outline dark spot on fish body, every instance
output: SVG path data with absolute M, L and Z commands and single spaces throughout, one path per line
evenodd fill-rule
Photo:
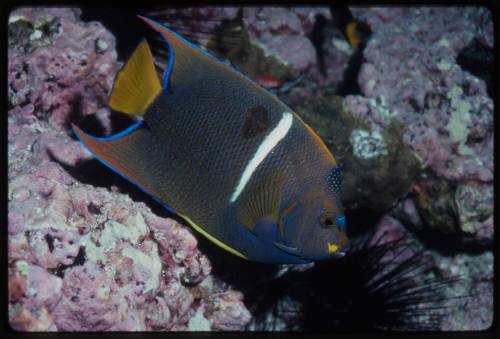
M 266 108 L 262 105 L 258 105 L 248 110 L 245 115 L 245 121 L 241 133 L 242 137 L 246 139 L 252 138 L 260 134 L 269 128 L 269 114 Z

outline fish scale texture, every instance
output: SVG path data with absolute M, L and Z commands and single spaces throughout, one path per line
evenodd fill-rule
M 202 57 L 206 64 L 191 67 L 193 74 L 189 79 L 174 70 L 171 81 L 172 90 L 164 92 L 143 117 L 152 134 L 152 156 L 147 160 L 161 199 L 180 213 L 187 216 L 211 235 L 236 249 L 252 254 L 256 249 L 245 240 L 245 229 L 232 218 L 228 219 L 225 213 L 230 199 L 259 148 L 269 136 L 273 135 L 287 113 L 292 114 L 290 109 L 239 75 L 220 73 L 220 67 Z M 253 171 L 246 187 L 276 172 L 283 174 L 283 197 L 295 199 L 303 189 L 312 185 L 327 185 L 326 173 L 332 166 L 332 161 L 295 115 L 290 130 L 285 131 L 282 139 Z M 252 112 L 260 107 L 266 116 L 264 130 L 248 137 L 243 136 L 244 125 L 253 119 Z M 176 58 L 187 57 L 176 53 Z M 236 210 L 240 201 L 234 202 Z
M 250 314 L 243 302 L 243 295 L 211 274 L 211 262 L 200 250 L 190 228 L 171 219 L 157 216 L 145 203 L 136 201 L 118 190 L 125 182 L 94 160 L 78 141 L 72 138 L 68 127 L 74 113 L 69 107 L 76 96 L 83 96 L 83 115 L 94 111 L 103 104 L 120 64 L 116 60 L 114 37 L 99 24 L 81 22 L 78 9 L 36 9 L 24 8 L 11 12 L 9 50 L 9 95 L 12 103 L 8 113 L 8 244 L 9 325 L 16 331 L 193 331 L 241 330 L 250 319 Z M 57 34 L 30 39 L 38 26 L 48 22 L 58 28 Z M 51 76 L 41 61 L 52 58 L 59 60 L 62 71 Z M 97 122 L 110 128 L 113 117 L 107 109 L 97 111 Z M 91 56 L 84 66 L 64 59 L 64 53 Z M 22 63 L 29 66 L 20 73 L 18 66 Z M 94 69 L 106 69 L 106 73 L 95 73 Z M 46 101 L 54 102 L 52 107 L 43 106 Z M 80 39 L 83 34 L 86 42 L 82 44 Z

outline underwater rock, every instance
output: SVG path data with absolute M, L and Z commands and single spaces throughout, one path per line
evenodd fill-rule
M 44 148 L 34 147 L 29 151 L 11 153 L 9 175 L 11 179 L 9 187 L 9 261 L 21 260 L 39 270 L 43 269 L 50 278 L 62 280 L 64 293 L 62 298 L 53 309 L 46 308 L 46 314 L 56 325 L 44 325 L 40 307 L 29 314 L 23 314 L 29 305 L 36 305 L 30 296 L 16 297 L 16 303 L 11 302 L 11 323 L 13 327 L 26 329 L 50 327 L 54 330 L 80 331 L 87 330 L 164 330 L 176 328 L 184 329 L 190 319 L 193 299 L 191 289 L 201 284 L 209 277 L 211 269 L 210 262 L 197 248 L 197 242 L 190 230 L 174 221 L 154 215 L 144 203 L 135 203 L 127 195 L 101 187 L 95 187 L 80 183 L 66 173 L 57 158 L 52 161 L 36 154 L 44 152 Z M 242 328 L 250 316 L 239 299 L 232 307 L 240 308 L 240 313 L 215 313 L 212 320 L 215 325 L 220 318 Z M 70 140 L 66 134 L 54 131 L 46 121 L 37 121 L 45 133 L 33 131 L 31 137 L 36 144 L 43 135 L 58 139 L 62 145 Z M 48 288 L 32 283 L 34 293 L 41 293 Z M 205 293 L 201 299 L 219 301 L 218 297 Z M 28 283 L 37 277 L 31 277 L 33 270 L 28 270 L 27 277 Z M 81 158 L 82 150 L 77 150 L 79 155 L 74 155 L 68 159 Z M 22 284 L 11 281 L 12 285 L 22 290 Z M 28 323 L 23 325 L 15 323 L 21 318 Z M 173 294 L 179 298 L 164 298 Z M 247 312 L 248 318 L 242 317 L 242 313 Z M 13 166 L 21 162 L 23 166 Z
M 404 129 L 395 123 L 383 129 L 374 124 L 367 123 L 357 118 L 357 116 L 343 107 L 342 98 L 330 95 L 326 95 L 308 103 L 304 103 L 296 109 L 299 113 L 318 133 L 326 143 L 343 169 L 343 198 L 345 205 L 351 207 L 363 207 L 379 211 L 389 210 L 402 197 L 406 195 L 416 175 L 420 169 L 420 163 L 409 147 L 403 146 L 402 135 Z
M 491 327 L 493 323 L 493 292 L 494 288 L 493 281 L 493 254 L 490 250 L 478 255 L 460 254 L 451 257 L 447 256 L 441 256 L 434 254 L 436 265 L 439 269 L 439 274 L 446 276 L 460 276 L 460 281 L 446 288 L 446 297 L 448 300 L 446 306 L 447 314 L 443 320 L 442 329 L 446 331 L 477 330 L 485 330 Z M 459 298 L 458 301 L 461 304 L 459 308 L 453 298 Z
M 150 13 L 173 30 L 177 30 L 187 38 L 203 46 L 221 60 L 226 61 L 246 75 L 255 80 L 262 77 L 272 79 L 278 83 L 276 90 L 281 93 L 288 92 L 292 88 L 303 82 L 299 89 L 291 96 L 289 102 L 300 102 L 302 96 L 306 96 L 310 88 L 323 87 L 339 84 L 342 80 L 341 76 L 348 64 L 353 51 L 343 36 L 332 24 L 329 7 L 311 7 L 287 8 L 267 6 L 263 7 L 202 7 L 165 8 Z M 322 37 L 317 43 L 312 35 L 319 21 L 324 22 L 320 29 Z
M 431 279 L 447 279 L 452 278 L 451 282 L 444 284 L 444 288 L 440 290 L 442 301 L 442 311 L 441 330 L 448 331 L 478 331 L 487 329 L 492 325 L 493 317 L 493 253 L 489 250 L 479 254 L 460 253 L 446 254 L 429 248 L 410 232 L 406 231 L 402 223 L 390 215 L 384 215 L 377 225 L 371 238 L 371 243 L 381 244 L 402 238 L 408 246 L 404 251 L 397 254 L 398 261 L 403 260 L 410 255 L 423 249 L 425 254 L 421 259 L 429 269 L 425 275 Z M 394 253 L 388 252 L 381 262 L 390 262 L 393 257 Z
M 62 280 L 44 269 L 23 260 L 12 261 L 9 267 L 9 316 L 11 321 L 11 325 L 15 330 L 24 331 L 52 331 L 57 330 L 51 312 L 53 308 L 57 305 L 62 295 Z
M 266 77 L 272 79 L 276 82 L 278 87 L 284 82 L 297 78 L 297 70 L 292 67 L 292 65 L 287 63 L 273 55 L 267 52 L 265 48 L 251 40 L 247 29 L 237 21 L 232 24 L 224 28 L 207 43 L 207 49 L 211 50 L 215 56 L 222 60 L 228 60 L 231 65 L 252 79 L 257 80 L 261 77 Z M 225 37 L 231 33 L 231 40 Z
M 79 20 L 80 10 L 75 8 L 56 8 L 52 10 L 45 8 L 19 8 L 11 12 L 9 19 L 8 66 L 9 84 L 8 88 L 9 108 L 9 115 L 20 117 L 19 123 L 30 123 L 32 116 L 49 119 L 52 124 L 66 127 L 70 114 L 90 115 L 98 112 L 104 116 L 109 114 L 106 104 L 108 92 L 111 88 L 115 73 L 120 66 L 116 61 L 115 38 L 98 22 L 85 23 Z
M 299 103 L 303 97 L 307 97 L 309 89 L 322 88 L 338 85 L 342 80 L 342 75 L 347 67 L 353 51 L 341 33 L 334 29 L 331 20 L 330 7 L 310 7 L 288 8 L 264 7 L 246 7 L 243 11 L 243 21 L 253 43 L 261 47 L 267 55 L 272 55 L 293 68 L 296 73 L 292 79 L 302 76 L 304 84 L 295 90 L 288 101 L 292 103 Z M 314 41 L 313 31 L 320 20 L 323 24 L 319 28 L 321 37 L 318 41 Z
M 211 263 L 200 250 L 191 229 L 171 219 L 158 216 L 143 202 L 135 201 L 119 190 L 125 183 L 94 160 L 79 142 L 71 138 L 66 124 L 71 114 L 70 101 L 83 94 L 84 114 L 94 114 L 105 102 L 115 72 L 118 68 L 113 36 L 97 23 L 84 23 L 79 20 L 79 10 L 67 9 L 39 10 L 24 8 L 13 11 L 13 16 L 30 23 L 46 18 L 59 22 L 64 33 L 49 39 L 45 45 L 9 49 L 9 93 L 14 94 L 26 90 L 27 96 L 10 107 L 8 117 L 8 180 L 9 322 L 13 329 L 25 331 L 110 331 L 187 330 L 202 305 L 218 305 L 206 316 L 210 325 L 206 330 L 243 329 L 251 316 L 243 303 L 241 294 L 228 285 L 224 285 L 211 275 Z M 65 69 L 61 74 L 69 83 L 48 80 L 46 72 L 38 66 L 50 61 L 49 55 L 75 55 L 88 52 L 90 57 L 87 71 L 68 60 L 64 65 Z M 20 62 L 27 65 L 22 76 L 24 83 L 20 86 L 12 67 Z M 93 68 L 106 63 L 109 67 L 105 74 L 100 74 Z M 126 191 L 147 200 L 144 195 L 127 187 Z M 42 100 L 53 100 L 61 105 L 43 105 Z M 47 86 L 52 83 L 58 90 L 50 93 Z M 20 32 L 17 41 L 27 41 Z M 30 110 L 20 114 L 21 110 L 29 105 Z M 104 54 L 95 51 L 95 44 Z
M 280 83 L 297 77 L 297 70 L 293 68 L 293 65 L 273 54 L 262 44 L 251 38 L 251 31 L 245 23 L 246 11 L 253 13 L 249 7 L 185 7 L 181 8 L 163 8 L 151 13 L 159 21 L 190 40 L 205 48 L 222 61 L 227 62 L 240 71 L 251 78 L 256 79 L 261 76 L 271 77 Z M 297 40 L 291 41 L 299 49 L 305 44 L 311 43 L 299 35 Z M 309 63 L 298 53 L 293 53 L 293 57 L 300 63 Z M 290 36 L 283 36 L 286 40 Z
M 250 39 L 263 46 L 265 51 L 274 55 L 286 63 L 290 64 L 299 72 L 303 72 L 316 64 L 316 52 L 311 41 L 307 36 L 312 30 L 316 19 L 316 15 L 322 15 L 326 18 L 330 17 L 329 9 L 325 7 L 293 9 L 273 7 L 246 7 L 243 11 L 243 21 L 250 34 Z
M 493 100 L 489 97 L 485 82 L 460 67 L 457 60 L 459 53 L 475 39 L 488 32 L 488 9 L 479 7 L 462 8 L 456 7 L 439 8 L 433 7 L 414 8 L 353 8 L 352 13 L 356 19 L 369 25 L 373 33 L 363 52 L 364 60 L 358 78 L 362 95 L 348 95 L 343 103 L 355 116 L 384 130 L 395 122 L 404 125 L 402 133 L 404 142 L 418 157 L 426 174 L 417 177 L 414 183 L 414 194 L 409 198 L 416 198 L 419 216 L 406 216 L 418 222 L 417 228 L 457 235 L 465 241 L 472 240 L 480 244 L 486 245 L 491 242 L 493 233 L 492 214 L 492 203 L 491 198 L 477 199 L 472 203 L 490 207 L 473 212 L 465 206 L 463 198 L 455 207 L 457 201 L 455 191 L 460 187 L 472 185 L 476 188 L 466 190 L 473 196 L 477 196 L 476 190 L 491 191 L 493 179 Z M 444 180 L 449 188 L 443 191 L 439 188 Z M 439 192 L 439 198 L 428 190 L 433 187 Z
M 225 22 L 235 20 L 239 17 L 242 8 L 229 6 L 225 7 L 169 7 L 159 8 L 153 12 L 147 14 L 149 16 L 156 17 L 170 27 L 184 36 L 198 41 L 203 45 L 210 36 L 218 31 Z

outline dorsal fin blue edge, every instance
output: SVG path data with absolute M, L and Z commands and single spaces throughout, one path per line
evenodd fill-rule
M 178 34 L 160 23 L 154 20 L 141 15 L 136 16 L 142 19 L 150 21 L 161 27 L 174 35 L 188 45 L 197 50 L 201 52 L 215 61 L 231 69 L 237 73 L 241 75 L 247 80 L 263 89 L 266 93 L 272 97 L 276 97 L 276 94 L 272 93 L 238 70 L 230 65 L 216 58 L 206 51 L 188 41 Z M 173 48 L 171 44 L 165 36 L 157 29 L 153 27 L 162 37 L 168 45 L 170 53 L 167 68 L 162 81 L 163 89 L 168 92 L 168 84 L 173 68 L 175 53 Z
M 82 145 L 92 154 L 94 158 L 107 167 L 138 188 L 152 198 L 169 212 L 173 214 L 178 215 L 178 214 L 173 208 L 166 204 L 139 184 L 133 181 L 124 175 L 118 170 L 103 160 L 94 153 L 83 141 L 80 137 L 78 133 L 72 128 L 73 133 L 74 133 Z M 112 141 L 120 138 L 132 133 L 138 129 L 144 126 L 144 121 L 139 121 L 126 129 L 116 134 L 106 137 L 96 137 L 91 135 L 87 133 L 82 130 L 82 133 L 95 140 L 104 141 Z

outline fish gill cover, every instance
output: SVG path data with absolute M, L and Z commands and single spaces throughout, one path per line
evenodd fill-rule
M 343 169 L 342 196 L 350 235 L 359 240 L 346 258 L 302 266 L 278 266 L 244 262 L 223 252 L 192 231 L 185 222 L 164 211 L 154 200 L 94 160 L 70 132 L 71 122 L 97 136 L 113 135 L 134 123 L 135 119 L 110 110 L 106 104 L 116 73 L 145 34 L 154 45 L 154 40 L 134 20 L 138 13 L 110 12 L 72 8 L 25 8 L 10 12 L 8 27 L 8 317 L 12 329 L 22 331 L 189 331 L 398 329 L 403 330 L 484 330 L 493 322 L 493 101 L 489 68 L 493 43 L 492 13 L 485 7 L 283 8 L 278 7 L 174 8 L 154 10 L 174 30 L 265 86 L 291 107 L 321 136 Z M 361 303 L 376 318 L 364 313 L 354 322 Z M 351 23 L 338 19 L 348 10 Z M 400 313 L 398 318 L 385 316 L 394 309 Z

